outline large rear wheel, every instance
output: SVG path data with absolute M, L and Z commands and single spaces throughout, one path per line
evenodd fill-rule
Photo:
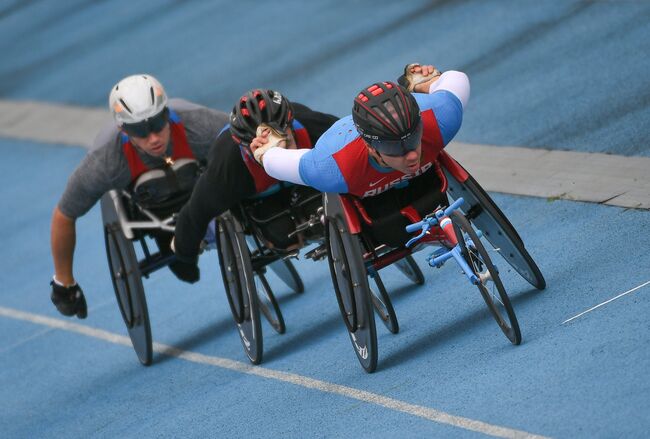
M 376 369 L 378 355 L 375 323 L 371 295 L 358 237 L 349 233 L 339 196 L 335 194 L 325 194 L 324 199 L 326 218 L 325 240 L 328 250 L 328 259 L 331 276 L 340 310 L 357 358 L 364 370 L 370 373 Z
M 445 170 L 448 182 L 448 195 L 455 200 L 462 197 L 464 202 L 461 208 L 466 217 L 476 228 L 480 230 L 489 242 L 506 261 L 527 281 L 536 288 L 540 290 L 546 288 L 546 282 L 539 268 L 524 246 L 523 241 L 508 219 L 490 197 L 469 173 L 467 180 L 461 184 L 449 171 Z
M 119 309 L 138 359 L 144 365 L 149 366 L 152 361 L 152 338 L 149 317 L 140 268 L 132 241 L 126 238 L 119 223 L 116 209 L 112 198 L 107 193 L 101 200 L 101 205 L 104 228 L 105 243 L 109 268 L 113 286 Z
M 227 212 L 218 218 L 216 229 L 218 233 L 217 245 L 221 272 L 228 300 L 244 350 L 251 363 L 258 364 L 262 361 L 263 349 L 263 340 L 254 275 L 251 264 L 250 255 L 242 229 L 238 222 Z

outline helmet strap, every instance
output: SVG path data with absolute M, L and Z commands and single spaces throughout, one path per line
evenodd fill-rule
M 293 143 L 294 143 L 296 149 L 299 148 L 298 142 L 295 131 L 292 125 L 289 126 L 291 134 L 291 135 L 293 139 Z
M 383 158 L 379 152 L 374 148 L 366 142 L 364 141 L 372 158 L 382 167 L 391 168 L 383 159 Z

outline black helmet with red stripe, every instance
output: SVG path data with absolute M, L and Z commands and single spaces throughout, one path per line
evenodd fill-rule
M 419 107 L 413 95 L 403 87 L 393 82 L 380 82 L 363 89 L 355 98 L 352 114 L 353 120 L 359 133 L 372 147 L 385 154 L 396 156 L 402 155 L 416 148 L 421 139 L 422 127 Z
M 240 98 L 234 107 L 230 115 L 230 129 L 232 137 L 236 142 L 245 146 L 249 146 L 251 141 L 255 137 L 258 126 L 263 123 L 280 132 L 284 132 L 290 125 L 293 120 L 293 112 L 291 104 L 286 98 L 277 91 L 271 90 L 256 89 L 248 92 Z

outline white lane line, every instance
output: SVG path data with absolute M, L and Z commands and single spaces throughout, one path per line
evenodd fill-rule
M 175 347 L 158 343 L 153 343 L 153 350 L 158 353 L 196 363 L 218 367 L 238 372 L 284 382 L 361 401 L 422 418 L 438 423 L 449 425 L 495 437 L 512 438 L 546 438 L 531 433 L 490 424 L 480 421 L 453 415 L 434 409 L 409 403 L 381 395 L 350 387 L 327 382 L 291 373 L 287 373 L 224 358 L 216 357 L 193 352 L 185 351 Z M 119 335 L 103 330 L 60 319 L 53 318 L 9 308 L 0 307 L 0 316 L 16 319 L 84 335 L 112 343 L 131 347 L 131 342 L 128 337 Z
M 563 325 L 587 313 L 592 311 L 613 301 L 617 299 L 633 292 L 645 286 L 650 284 L 650 281 L 648 281 L 638 286 L 618 295 L 606 301 L 599 304 L 580 313 L 562 322 Z

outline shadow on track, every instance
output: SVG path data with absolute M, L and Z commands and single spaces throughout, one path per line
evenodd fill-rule
M 226 318 L 214 324 L 211 324 L 198 330 L 193 332 L 184 338 L 167 343 L 163 343 L 185 351 L 190 351 L 194 348 L 205 345 L 219 336 L 224 335 L 227 331 L 236 332 L 235 325 L 230 315 Z M 154 357 L 153 364 L 163 363 L 174 358 L 174 356 L 163 353 L 157 353 Z
M 378 368 L 379 370 L 392 368 L 429 353 L 435 349 L 437 345 L 450 342 L 465 335 L 480 324 L 488 321 L 494 326 L 494 330 L 498 331 L 496 324 L 486 307 L 482 306 L 469 314 L 465 314 L 441 327 L 424 334 L 416 338 L 408 338 L 409 343 L 400 349 L 386 356 L 380 363 Z M 539 292 L 537 289 L 530 289 L 516 295 L 511 295 L 511 301 L 513 304 L 522 304 L 535 298 Z M 523 342 L 525 343 L 525 333 Z

